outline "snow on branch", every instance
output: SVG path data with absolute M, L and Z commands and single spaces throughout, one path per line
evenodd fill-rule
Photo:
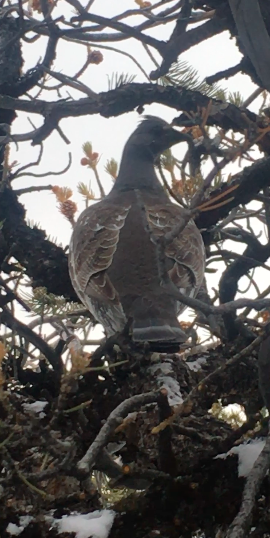
M 239 512 L 230 526 L 226 534 L 226 538 L 243 538 L 245 537 L 251 523 L 253 510 L 255 505 L 256 498 L 263 480 L 270 466 L 270 432 L 268 434 L 265 445 L 248 476 L 246 484 L 244 489 L 241 508 L 240 508 Z

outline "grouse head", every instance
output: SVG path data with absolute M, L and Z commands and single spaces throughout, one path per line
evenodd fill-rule
M 154 167 L 156 161 L 160 154 L 173 145 L 183 140 L 183 133 L 172 128 L 172 126 L 165 121 L 157 117 L 151 116 L 146 116 L 131 135 L 125 145 L 119 170 L 119 173 L 111 193 L 121 190 L 142 189 L 149 189 L 164 194 L 164 190 L 159 181 L 156 175 Z
M 167 149 L 183 140 L 183 134 L 172 127 L 172 126 L 162 119 L 154 116 L 145 116 L 137 128 L 130 137 L 127 142 L 127 146 L 148 159 L 154 161 L 163 152 Z

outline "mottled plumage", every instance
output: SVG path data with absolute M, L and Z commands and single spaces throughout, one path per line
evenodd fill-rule
M 147 228 L 149 227 L 154 235 L 161 236 L 171 231 L 183 218 L 185 210 L 169 200 L 154 171 L 154 160 L 162 151 L 181 140 L 181 134 L 159 118 L 147 118 L 139 126 L 126 143 L 123 154 L 118 177 L 112 190 L 102 201 L 91 206 L 82 213 L 75 226 L 70 245 L 69 264 L 72 283 L 80 299 L 98 321 L 104 326 L 107 336 L 123 329 L 128 320 L 132 319 L 131 328 L 133 339 L 139 342 L 148 341 L 153 349 L 164 351 L 176 350 L 186 338 L 178 323 L 177 316 L 186 307 L 161 288 L 157 261 L 157 251 Z M 204 248 L 201 236 L 193 221 L 190 221 L 183 231 L 166 248 L 166 262 L 168 274 L 175 285 L 182 293 L 192 296 L 196 295 L 202 283 L 204 274 Z

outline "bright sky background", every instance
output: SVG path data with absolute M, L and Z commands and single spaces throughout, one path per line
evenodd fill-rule
M 105 189 L 108 193 L 112 185 L 110 177 L 103 170 L 107 159 L 113 157 L 119 162 L 125 141 L 136 126 L 140 117 L 137 112 L 130 112 L 121 117 L 105 119 L 97 115 L 62 120 L 60 124 L 71 143 L 67 146 L 56 131 L 44 143 L 44 155 L 41 164 L 29 171 L 39 173 L 50 171 L 58 171 L 64 168 L 68 161 L 68 151 L 72 153 L 72 166 L 64 176 L 51 176 L 44 178 L 23 177 L 14 182 L 14 188 L 22 188 L 33 185 L 44 185 L 49 184 L 72 187 L 74 194 L 73 199 L 78 203 L 80 212 L 84 207 L 82 198 L 75 190 L 79 181 L 87 182 L 92 178 L 92 185 L 96 193 L 95 182 L 90 169 L 80 166 L 80 160 L 83 155 L 81 147 L 85 141 L 92 141 L 94 151 L 101 154 L 99 169 Z M 182 54 L 181 58 L 197 69 L 202 80 L 209 75 L 238 63 L 241 57 L 235 44 L 227 31 Z M 23 195 L 19 198 L 27 209 L 28 218 L 38 223 L 52 236 L 65 245 L 69 242 L 71 231 L 70 225 L 58 212 L 55 196 L 50 191 Z M 111 76 L 112 72 L 136 74 L 135 82 L 146 82 L 145 77 L 133 62 L 125 56 L 100 49 L 105 59 L 100 65 L 90 65 L 81 80 L 96 92 L 106 91 L 108 87 L 107 76 Z M 86 57 L 86 47 L 63 41 L 58 46 L 56 60 L 52 69 L 72 76 L 81 67 Z M 153 70 L 154 66 L 141 44 L 132 39 L 110 44 L 134 55 L 148 74 Z M 137 6 L 133 0 L 109 2 L 105 0 L 96 0 L 93 6 L 93 12 L 109 16 Z M 24 47 L 24 70 L 34 66 L 43 55 L 46 39 L 42 38 L 35 43 Z M 245 98 L 255 89 L 248 76 L 238 75 L 227 81 L 222 81 L 221 85 L 231 91 L 240 91 Z M 19 152 L 12 143 L 12 159 L 17 160 L 21 165 L 34 160 L 38 155 L 39 147 L 31 147 L 30 143 L 24 142 L 19 144 Z M 159 116 L 169 121 L 178 114 L 172 109 L 161 105 L 145 106 L 145 113 Z M 33 130 L 25 113 L 20 113 L 13 125 L 13 133 L 25 132 Z M 150 31 L 155 36 L 164 40 L 168 38 L 175 23 Z M 56 99 L 55 92 L 42 92 L 40 99 Z M 82 93 L 69 88 L 70 93 L 77 98 L 86 96 Z M 38 127 L 41 123 L 41 119 L 37 114 L 30 117 Z M 129 18 L 126 22 L 130 24 L 136 19 L 137 25 L 142 17 Z M 63 5 L 60 1 L 59 6 L 54 12 L 55 16 L 59 15 Z M 156 58 L 160 62 L 159 53 L 153 51 Z M 174 147 L 174 154 L 179 153 L 179 147 Z M 63 92 L 61 96 L 66 97 L 67 93 Z M 52 79 L 51 84 L 58 83 Z M 99 49 L 94 45 L 93 49 Z
M 65 175 L 37 178 L 25 176 L 14 181 L 14 188 L 23 188 L 34 185 L 44 185 L 49 184 L 70 187 L 74 193 L 73 199 L 78 205 L 79 213 L 85 208 L 82 196 L 77 191 L 77 184 L 82 181 L 87 184 L 91 180 L 92 187 L 98 196 L 98 193 L 92 171 L 86 167 L 81 166 L 80 161 L 83 156 L 82 144 L 87 141 L 92 142 L 93 150 L 101 155 L 99 170 L 106 193 L 112 185 L 111 177 L 103 170 L 107 160 L 113 157 L 119 162 L 124 144 L 131 133 L 135 129 L 140 118 L 137 112 L 130 112 L 121 117 L 105 119 L 97 115 L 62 120 L 60 125 L 70 142 L 67 146 L 56 131 L 44 142 L 44 153 L 41 165 L 29 170 L 38 174 L 50 171 L 58 171 L 64 168 L 68 161 L 68 152 L 72 152 L 72 165 Z M 237 64 L 242 57 L 227 31 L 181 54 L 181 60 L 186 61 L 197 70 L 202 80 L 207 76 Z M 70 242 L 71 227 L 68 221 L 59 213 L 55 196 L 49 191 L 25 194 L 19 200 L 26 206 L 28 218 L 37 223 L 53 238 L 65 246 Z M 108 75 L 111 79 L 112 72 L 135 74 L 135 82 L 148 82 L 133 61 L 120 54 L 105 50 L 99 49 L 98 45 L 93 45 L 91 50 L 101 50 L 105 60 L 99 65 L 90 65 L 81 80 L 85 84 L 97 93 L 108 90 Z M 57 47 L 57 57 L 52 69 L 59 72 L 72 76 L 79 70 L 85 61 L 87 52 L 85 47 L 62 40 Z M 114 43 L 104 43 L 132 54 L 140 63 L 146 72 L 150 73 L 155 67 L 141 44 L 132 39 Z M 93 6 L 93 12 L 109 17 L 128 9 L 137 9 L 137 4 L 132 0 L 109 2 L 105 0 L 96 0 Z M 223 80 L 219 85 L 231 92 L 239 91 L 245 99 L 253 92 L 256 87 L 247 76 L 239 74 L 227 81 Z M 38 60 L 43 57 L 47 39 L 41 37 L 36 43 L 23 46 L 24 60 L 24 71 L 35 66 Z M 29 142 L 19 143 L 19 151 L 11 143 L 11 160 L 17 160 L 20 166 L 35 160 L 39 152 L 39 147 L 32 147 Z M 180 114 L 172 109 L 161 105 L 145 106 L 145 114 L 157 115 L 169 121 Z M 28 120 L 28 114 L 19 113 L 12 130 L 13 134 L 31 131 L 32 127 Z M 164 26 L 160 26 L 148 32 L 160 39 L 167 40 L 176 22 Z M 41 92 L 40 99 L 58 100 L 55 92 Z M 76 99 L 86 96 L 82 93 L 68 87 L 69 93 Z M 63 3 L 59 1 L 58 6 L 53 13 L 55 17 L 63 13 Z M 138 16 L 124 20 L 129 24 L 138 24 L 142 18 Z M 36 127 L 42 124 L 42 119 L 37 115 L 30 115 Z M 211 275 L 211 286 L 217 286 L 219 275 Z M 174 146 L 173 153 L 177 156 L 181 156 L 181 147 Z M 261 283 L 263 289 L 267 286 L 264 270 Z M 249 107 L 254 111 L 258 106 L 258 99 Z M 161 59 L 156 51 L 152 51 L 159 64 Z M 65 4 L 65 13 L 70 13 L 68 4 Z M 54 86 L 58 82 L 53 79 L 48 83 Z M 65 89 L 61 95 L 67 97 Z

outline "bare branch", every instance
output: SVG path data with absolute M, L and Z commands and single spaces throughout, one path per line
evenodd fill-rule
M 60 375 L 62 368 L 62 363 L 61 359 L 49 345 L 37 334 L 31 330 L 28 326 L 14 318 L 11 313 L 7 308 L 3 308 L 0 314 L 0 322 L 7 326 L 11 329 L 15 331 L 20 335 L 33 344 L 47 359 L 54 369 L 57 374 Z
M 17 196 L 34 192 L 37 192 L 50 190 L 52 189 L 52 185 L 46 185 L 44 186 L 34 186 L 26 188 L 20 189 L 15 189 L 14 192 L 15 192 Z
M 127 414 L 140 406 L 151 403 L 157 402 L 159 397 L 159 393 L 151 392 L 148 393 L 135 395 L 121 402 L 111 413 L 97 436 L 83 457 L 77 464 L 79 471 L 83 471 L 84 473 L 89 473 L 95 463 L 99 453 L 107 444 L 111 434 L 119 424 L 121 424 Z

